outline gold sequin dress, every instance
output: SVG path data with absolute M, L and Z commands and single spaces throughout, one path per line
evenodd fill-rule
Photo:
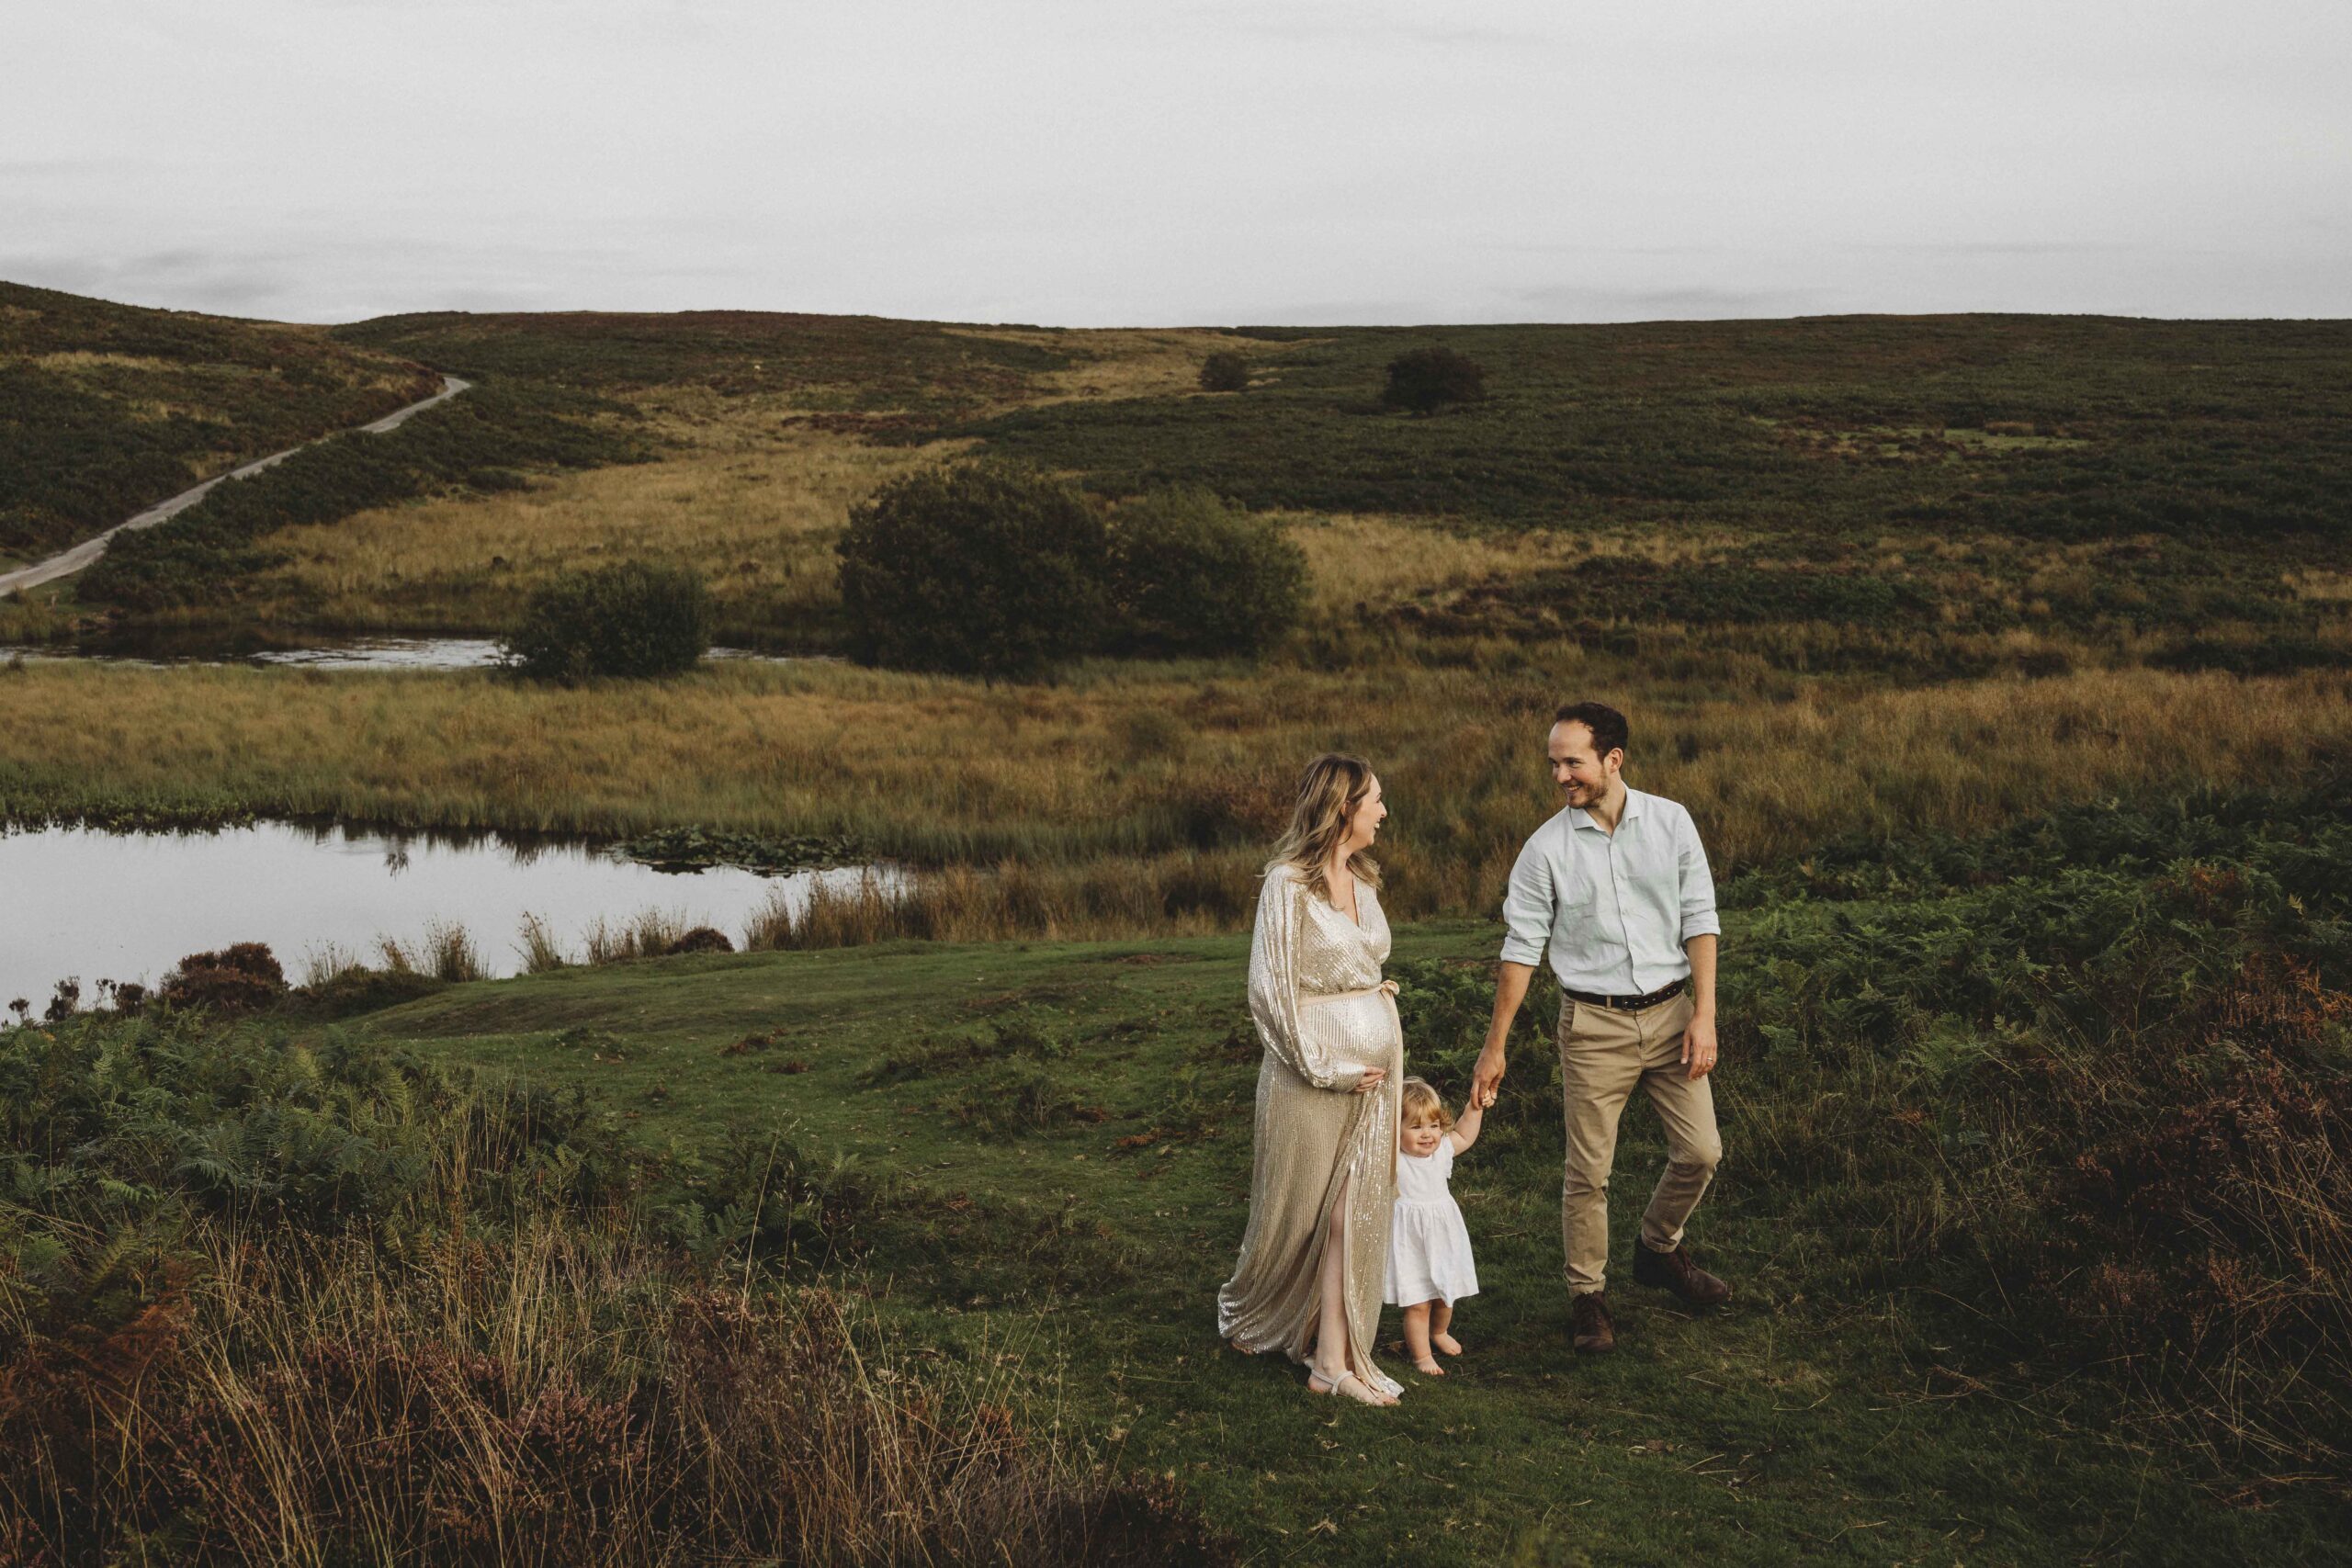
M 1261 891 L 1251 953 L 1248 995 L 1263 1053 L 1256 1096 L 1251 1202 L 1236 1269 L 1218 1295 L 1219 1336 L 1250 1352 L 1280 1349 L 1297 1361 L 1308 1360 L 1317 1315 L 1317 1281 L 1332 1210 L 1345 1190 L 1343 1267 L 1351 1365 L 1370 1385 L 1393 1394 L 1401 1387 L 1379 1370 L 1370 1355 L 1380 1312 L 1394 1195 L 1402 1047 L 1397 1011 L 1380 968 L 1390 951 L 1390 931 L 1372 887 L 1356 882 L 1357 920 L 1338 909 L 1288 866 L 1269 871 Z M 1372 1093 L 1351 1092 L 1365 1068 L 1386 1067 L 1387 1078 Z

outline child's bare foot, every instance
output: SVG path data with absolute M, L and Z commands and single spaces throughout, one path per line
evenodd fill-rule
M 1417 1359 L 1415 1363 L 1418 1370 L 1426 1375 L 1436 1376 L 1447 1375 L 1442 1368 L 1433 1357 L 1423 1357 Z
M 1449 1356 L 1460 1356 L 1463 1352 L 1462 1346 L 1449 1332 L 1439 1331 L 1430 1335 L 1430 1343 L 1439 1350 Z

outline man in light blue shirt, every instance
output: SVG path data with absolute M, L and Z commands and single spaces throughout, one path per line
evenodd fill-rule
M 1627 788 L 1621 777 L 1629 734 L 1624 716 L 1599 702 L 1561 707 L 1547 738 L 1547 761 L 1566 805 L 1528 840 L 1510 874 L 1496 1001 L 1488 1037 L 1473 1076 L 1472 1103 L 1491 1104 L 1504 1074 L 1507 1035 L 1547 947 L 1563 995 L 1556 1039 L 1562 1058 L 1566 1149 L 1563 1195 L 1563 1241 L 1575 1348 L 1590 1352 L 1614 1348 L 1613 1326 L 1603 1295 L 1608 1248 L 1606 1195 L 1619 1118 L 1634 1086 L 1644 1088 L 1668 1133 L 1668 1161 L 1643 1219 L 1633 1267 L 1635 1281 L 1667 1289 L 1695 1306 L 1725 1301 L 1729 1287 L 1696 1266 L 1682 1245 L 1684 1225 L 1710 1181 L 1722 1152 L 1707 1076 L 1716 1064 L 1715 978 L 1719 929 L 1711 872 L 1689 812 L 1676 802 Z

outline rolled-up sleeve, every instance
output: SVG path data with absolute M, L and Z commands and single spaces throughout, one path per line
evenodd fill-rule
M 1677 847 L 1680 905 L 1679 942 L 1685 944 L 1698 935 L 1721 934 L 1714 886 L 1705 852 L 1694 823 L 1687 810 L 1678 811 Z
M 1534 966 L 1540 964 L 1553 929 L 1555 896 L 1551 865 L 1537 839 L 1532 839 L 1523 846 L 1510 874 L 1503 909 L 1507 931 L 1500 953 L 1501 961 Z

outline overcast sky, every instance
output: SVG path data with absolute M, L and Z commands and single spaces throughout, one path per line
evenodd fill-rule
M 1979 310 L 2228 316 L 2352 316 L 2352 6 L 2342 0 L 9 0 L 0 10 L 0 277 L 146 304 L 316 321 L 411 310 L 763 308 L 1079 325 L 1578 321 Z

